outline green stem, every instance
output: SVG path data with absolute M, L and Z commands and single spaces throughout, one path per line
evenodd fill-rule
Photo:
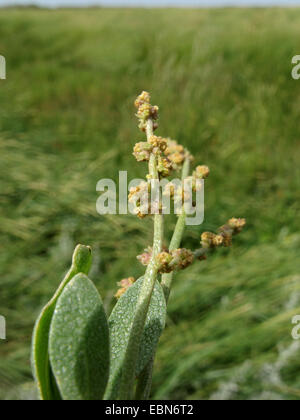
M 144 400 L 148 399 L 150 395 L 152 380 L 152 376 L 154 360 L 154 356 L 153 356 L 138 379 L 138 383 L 136 391 L 136 399 L 139 400 L 143 399 Z M 182 211 L 182 212 L 178 219 L 172 239 L 169 248 L 171 251 L 176 249 L 180 246 L 182 239 L 185 227 L 186 215 L 184 211 L 184 205 Z M 161 285 L 165 294 L 166 302 L 168 302 L 171 286 L 173 279 L 173 272 L 171 273 L 163 275 Z M 188 177 L 190 170 L 190 159 L 186 159 L 183 166 L 182 173 L 182 181 Z
M 130 400 L 133 396 L 133 392 L 135 377 L 136 366 L 139 355 L 142 336 L 154 287 L 158 272 L 158 268 L 156 260 L 157 255 L 161 252 L 163 240 L 163 215 L 159 214 L 154 214 L 154 237 L 152 257 L 145 274 L 143 283 L 138 300 L 136 311 L 131 330 L 127 349 L 124 362 L 124 366 L 121 381 L 119 395 L 119 399 Z M 150 175 L 151 179 L 159 179 L 155 155 L 151 153 L 149 167 Z M 147 130 L 146 130 L 148 141 L 153 132 L 153 121 L 149 120 L 147 124 Z
M 169 250 L 172 251 L 179 248 L 181 243 L 184 232 L 186 219 L 186 215 L 184 210 L 184 206 L 183 206 L 181 214 L 179 215 L 177 223 L 174 232 L 173 236 L 170 243 Z M 167 303 L 169 298 L 172 283 L 174 274 L 172 271 L 171 273 L 163 274 L 162 276 L 162 280 L 161 284 L 164 291 L 165 296 Z M 182 171 L 182 182 L 188 177 L 190 169 L 190 159 L 187 158 L 184 163 Z
M 201 248 L 194 251 L 194 256 L 196 259 L 199 258 L 203 257 L 208 253 L 209 249 L 205 248 Z

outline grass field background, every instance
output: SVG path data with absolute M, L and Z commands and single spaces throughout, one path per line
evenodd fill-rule
M 160 134 L 177 139 L 191 150 L 197 163 L 210 165 L 211 175 L 206 184 L 206 221 L 201 227 L 187 228 L 185 246 L 198 247 L 201 232 L 210 228 L 214 230 L 232 216 L 248 218 L 247 230 L 236 239 L 233 250 L 219 252 L 177 276 L 171 298 L 167 328 L 161 340 L 155 371 L 152 397 L 164 399 L 300 399 L 300 342 L 291 339 L 292 317 L 300 314 L 299 206 L 300 192 L 300 83 L 291 78 L 291 58 L 300 52 L 300 9 L 133 10 L 105 9 L 47 11 L 35 9 L 6 9 L 0 13 L 0 53 L 7 59 L 7 81 L 0 81 L 0 288 L 0 314 L 6 316 L 8 340 L 0 342 L 0 398 L 29 398 L 31 394 L 30 343 L 34 321 L 42 306 L 51 296 L 68 268 L 74 246 L 78 243 L 90 244 L 95 252 L 91 277 L 103 295 L 108 311 L 112 307 L 117 280 L 129 276 L 139 276 L 144 271 L 135 258 L 151 241 L 152 223 L 129 216 L 102 217 L 96 214 L 96 182 L 102 178 L 118 179 L 118 170 L 128 170 L 131 179 L 145 174 L 145 166 L 136 162 L 131 154 L 134 143 L 143 138 L 137 129 L 133 105 L 134 98 L 142 90 L 152 91 L 153 102 L 160 105 Z

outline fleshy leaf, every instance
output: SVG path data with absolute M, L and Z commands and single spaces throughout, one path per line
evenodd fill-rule
M 66 286 L 76 274 L 81 273 L 88 274 L 91 264 L 92 259 L 91 252 L 91 248 L 87 246 L 78 245 L 75 250 L 73 256 L 72 266 L 55 294 L 48 304 L 43 309 L 35 325 L 32 343 L 32 367 L 34 376 L 37 383 L 41 399 L 46 400 L 59 400 L 61 397 L 57 388 L 51 369 L 49 358 L 49 352 L 48 347 L 50 327 L 53 315 L 57 301 Z
M 123 364 L 134 316 L 139 294 L 143 280 L 143 276 L 133 284 L 119 300 L 113 310 L 109 319 L 109 323 L 111 346 L 111 361 L 110 376 L 105 398 L 109 400 L 118 399 L 118 393 Z M 136 377 L 143 371 L 143 370 L 154 354 L 160 337 L 165 327 L 166 313 L 166 303 L 163 291 L 160 284 L 156 282 L 151 300 L 144 331 L 139 359 L 137 365 Z
M 57 302 L 51 324 L 49 340 L 49 350 L 51 367 L 56 380 L 57 385 L 64 400 L 101 400 L 107 384 L 109 372 L 109 333 L 107 319 L 101 298 L 94 284 L 84 274 L 77 274 L 65 288 Z

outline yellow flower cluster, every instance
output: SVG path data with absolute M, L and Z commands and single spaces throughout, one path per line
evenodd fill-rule
M 190 158 L 192 161 L 192 157 L 190 154 L 187 149 L 185 149 L 182 145 L 178 144 L 175 140 L 168 139 L 168 145 L 164 153 L 170 162 L 172 163 L 173 169 L 177 170 L 181 168 L 185 160 L 185 159 Z
M 239 234 L 243 229 L 246 225 L 246 220 L 238 218 L 232 218 L 224 225 L 218 229 L 218 235 L 210 232 L 204 232 L 201 237 L 201 244 L 204 249 L 215 248 L 220 246 L 229 247 L 232 245 L 232 240 L 233 236 Z
M 246 219 L 240 218 L 231 218 L 225 225 L 218 229 L 221 236 L 223 236 L 223 245 L 226 246 L 231 246 L 232 244 L 232 237 L 240 233 L 246 225 Z
M 159 269 L 159 273 L 169 273 L 173 271 L 177 271 L 182 270 L 186 268 L 192 264 L 194 260 L 194 256 L 193 252 L 187 249 L 183 248 L 181 249 L 177 249 L 173 251 L 164 251 L 157 255 L 157 262 Z
M 139 109 L 140 107 L 141 106 L 146 103 L 150 103 L 151 99 L 151 97 L 149 93 L 144 91 L 136 98 L 134 106 Z
M 167 146 L 167 139 L 161 138 L 163 137 L 158 137 L 154 135 L 150 137 L 149 142 L 140 142 L 135 144 L 133 154 L 136 157 L 137 161 L 149 161 L 151 152 L 152 153 L 154 153 L 157 157 L 161 157 L 161 153 L 163 153 Z
M 201 243 L 202 247 L 206 249 L 219 247 L 219 246 L 223 245 L 223 236 L 221 235 L 217 235 L 213 233 L 209 232 L 204 232 L 201 236 Z
M 156 262 L 159 268 L 159 273 L 169 273 L 173 271 L 183 270 L 192 264 L 194 260 L 194 256 L 193 252 L 187 249 L 181 248 L 183 249 L 177 249 L 173 251 L 169 251 L 168 249 L 164 248 L 161 253 L 158 254 L 156 258 Z M 145 267 L 149 264 L 152 257 L 152 251 L 153 253 L 152 247 L 148 247 L 143 254 L 139 255 L 137 258 Z
M 151 135 L 146 142 L 138 142 L 134 147 L 133 154 L 138 161 L 149 161 L 151 154 L 155 154 L 157 161 L 157 169 L 160 177 L 168 177 L 172 170 L 178 170 L 182 168 L 184 162 L 188 157 L 191 161 L 192 157 L 186 149 L 175 141 L 167 138 Z M 147 123 L 148 119 L 152 119 L 154 131 L 157 127 L 158 111 L 158 106 L 152 106 L 150 103 L 151 98 L 149 92 L 142 92 L 135 101 L 135 107 L 138 109 L 137 114 L 139 121 L 139 126 L 142 131 L 146 131 Z
M 149 183 L 145 181 L 142 181 L 139 186 L 131 188 L 129 193 L 128 198 L 129 203 L 137 205 L 136 206 L 135 210 L 137 216 L 142 219 L 151 214 L 151 204 L 150 195 L 151 187 Z
M 161 177 L 164 178 L 169 176 L 173 168 L 171 163 L 168 159 L 163 157 L 160 155 L 158 155 L 157 158 L 157 169 Z
M 168 143 L 168 139 L 163 138 L 158 136 L 152 135 L 149 140 L 149 143 L 152 145 L 153 149 L 153 153 L 158 154 L 156 153 L 163 152 L 166 150 Z
M 149 161 L 151 153 L 155 154 L 157 158 L 157 168 L 161 177 L 165 177 L 169 176 L 172 170 L 180 170 L 186 158 L 192 159 L 192 157 L 188 151 L 182 146 L 178 145 L 175 141 L 153 135 L 150 137 L 149 142 L 139 142 L 135 144 L 133 154 L 138 161 Z M 201 168 L 207 168 L 208 172 L 205 176 L 200 173 L 195 171 L 194 176 L 198 179 L 203 179 L 208 176 L 209 172 L 208 167 L 198 167 Z
M 152 152 L 152 146 L 147 142 L 140 142 L 135 144 L 133 154 L 137 160 L 138 162 L 145 161 L 149 161 L 151 152 Z
M 172 254 L 166 251 L 162 251 L 164 252 L 159 253 L 156 258 L 156 261 L 159 268 L 159 272 L 162 273 L 169 273 L 173 271 L 172 267 L 171 269 L 171 264 L 173 259 Z
M 182 270 L 186 268 L 192 264 L 194 260 L 194 253 L 190 250 L 183 248 L 179 249 L 177 249 L 173 251 L 172 252 L 173 261 L 172 263 L 175 268 L 175 270 Z
M 242 218 L 232 218 L 227 222 L 227 226 L 231 229 L 233 230 L 233 234 L 237 234 L 241 232 L 246 225 L 246 219 Z
M 205 172 L 201 173 L 195 171 L 192 176 L 187 177 L 181 185 L 176 184 L 171 182 L 166 185 L 162 195 L 173 198 L 175 203 L 182 203 L 183 205 L 186 203 L 191 202 L 192 194 L 200 191 L 203 187 L 202 183 L 198 180 L 203 179 L 209 175 L 209 167 L 200 167 L 205 168 Z
M 210 173 L 210 170 L 208 166 L 202 165 L 201 166 L 197 166 L 194 172 L 193 171 L 193 176 L 197 179 L 207 179 Z
M 147 121 L 151 118 L 154 122 L 153 126 L 154 130 L 158 128 L 157 120 L 158 118 L 158 114 L 159 108 L 156 106 L 152 106 L 150 103 L 151 98 L 149 93 L 147 92 L 142 92 L 142 94 L 137 98 L 135 102 L 135 106 L 138 110 L 137 112 L 137 116 L 139 120 L 139 127 L 142 131 L 146 131 L 146 129 Z
M 137 257 L 138 260 L 142 265 L 147 266 L 149 264 L 152 257 L 153 249 L 152 247 L 149 247 L 144 250 L 144 253 L 138 256 Z
M 190 165 L 194 157 L 181 145 L 174 140 L 154 135 L 154 130 L 159 126 L 157 124 L 159 107 L 151 105 L 151 98 L 149 93 L 144 91 L 135 101 L 139 123 L 139 128 L 146 133 L 147 141 L 137 143 L 134 147 L 133 154 L 138 162 L 149 162 L 149 174 L 146 181 L 142 181 L 138 186 L 130 189 L 129 196 L 129 203 L 134 205 L 134 209 L 137 216 L 142 219 L 149 215 L 163 214 L 165 200 L 158 197 L 156 201 L 151 200 L 152 186 L 157 181 L 169 176 L 171 172 L 183 169 L 184 182 L 175 181 L 171 182 L 163 182 L 163 195 L 173 198 L 177 216 L 179 210 L 184 217 L 180 217 L 176 226 L 172 242 L 181 243 L 183 227 L 185 223 L 185 215 L 189 214 L 186 204 L 193 210 L 197 204 L 194 199 L 196 194 L 203 188 L 203 180 L 207 179 L 210 173 L 209 167 L 204 165 L 197 166 L 189 177 Z M 246 224 L 246 219 L 232 218 L 224 225 L 218 229 L 218 233 L 204 232 L 201 236 L 201 248 L 193 251 L 183 248 L 170 250 L 161 246 L 163 235 L 163 221 L 161 216 L 154 219 L 160 223 L 155 223 L 155 248 L 149 247 L 137 258 L 141 264 L 150 268 L 145 272 L 155 280 L 158 274 L 165 274 L 184 269 L 191 265 L 196 260 L 206 260 L 209 250 L 223 246 L 227 247 L 231 246 L 233 237 L 242 231 Z M 120 287 L 115 296 L 119 298 L 136 282 L 132 276 L 117 283 Z M 162 283 L 168 297 L 170 286 L 170 279 L 162 275 Z

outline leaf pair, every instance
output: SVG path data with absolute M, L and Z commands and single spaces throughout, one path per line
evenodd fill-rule
M 43 400 L 99 400 L 103 398 L 108 399 L 119 399 L 119 387 L 124 369 L 124 362 L 130 335 L 132 331 L 139 296 L 143 282 L 143 277 L 133 284 L 120 299 L 113 310 L 108 323 L 100 295 L 92 282 L 86 275 L 89 271 L 91 263 L 91 248 L 79 245 L 74 252 L 72 267 L 54 296 L 43 310 L 35 326 L 33 341 L 32 362 L 35 377 Z M 165 326 L 166 312 L 166 304 L 161 285 L 156 281 L 150 304 L 141 343 L 136 369 L 137 378 L 154 356 L 159 338 Z

